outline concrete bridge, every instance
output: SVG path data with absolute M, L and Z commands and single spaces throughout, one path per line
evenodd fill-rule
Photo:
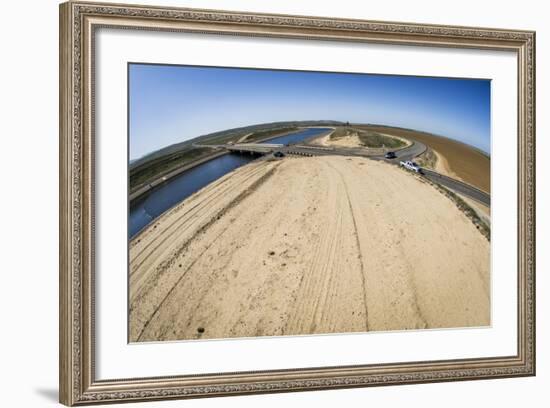
M 231 152 L 244 153 L 257 154 L 262 155 L 271 153 L 281 149 L 285 146 L 282 144 L 254 143 L 241 143 L 239 144 L 227 145 L 223 145 L 223 149 L 224 148 Z
M 216 147 L 225 149 L 231 152 L 239 153 L 243 154 L 248 153 L 258 155 L 267 155 L 279 151 L 289 155 L 312 156 L 332 154 L 338 154 L 342 155 L 342 152 L 336 152 L 333 148 L 317 146 L 297 145 L 291 145 L 287 146 L 282 144 L 254 143 L 241 143 L 243 144 L 225 145 L 217 145 Z M 350 155 L 348 151 L 346 155 Z
M 358 148 L 340 148 L 306 145 L 301 144 L 295 145 L 285 146 L 281 144 L 246 144 L 224 145 L 223 147 L 228 150 L 241 153 L 247 153 L 261 155 L 267 155 L 279 151 L 287 155 L 304 156 L 308 157 L 315 156 L 333 155 L 367 157 L 377 160 L 384 160 L 397 166 L 400 160 L 404 161 L 413 159 L 421 154 L 426 150 L 426 146 L 418 142 L 414 142 L 413 144 L 403 149 L 396 151 L 397 158 L 388 160 L 384 157 L 383 153 L 378 155 L 366 155 L 364 149 Z M 429 170 L 424 169 L 424 177 L 473 199 L 485 205 L 490 206 L 490 195 L 474 187 L 462 182 Z

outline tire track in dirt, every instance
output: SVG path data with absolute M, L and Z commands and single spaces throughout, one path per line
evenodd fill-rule
M 233 262 L 234 252 L 227 255 L 229 256 L 223 258 L 220 263 L 208 271 L 208 280 L 213 283 L 212 285 L 204 285 L 199 288 L 200 292 L 194 294 L 198 301 L 194 302 L 194 305 L 187 304 L 183 315 L 178 305 L 181 299 L 185 298 L 185 288 L 180 287 L 182 282 L 178 282 L 178 288 L 170 293 L 163 303 L 162 314 L 162 320 L 167 322 L 178 321 L 178 335 L 182 335 L 188 337 L 196 335 L 196 331 L 193 328 L 197 325 L 194 318 L 199 315 L 201 310 L 208 307 L 205 303 L 209 297 L 209 292 L 213 289 L 214 283 L 218 284 L 225 270 L 227 272 L 229 265 Z M 257 220 L 270 224 L 283 216 L 287 209 L 284 205 L 277 207 L 277 205 L 282 199 L 280 194 L 276 194 L 270 201 L 271 207 L 262 207 L 258 213 L 248 214 L 252 219 Z M 175 331 L 171 324 L 162 324 L 157 320 L 154 330 L 154 337 L 166 338 L 171 336 L 169 331 Z M 259 299 L 267 295 L 260 285 L 260 291 L 252 295 L 251 303 L 253 304 L 255 297 Z M 267 236 L 265 239 L 257 241 L 256 244 L 261 247 L 268 243 L 273 237 Z M 207 256 L 206 252 L 213 248 L 213 245 L 209 245 L 207 249 L 201 253 L 200 258 Z M 223 232 L 227 238 L 229 234 L 226 227 Z M 253 192 L 257 195 L 260 186 Z M 246 206 L 246 202 L 244 199 L 241 205 Z M 198 274 L 203 275 L 199 270 L 194 272 Z M 203 321 L 202 326 L 208 326 Z M 232 213 L 231 217 L 237 216 Z M 239 323 L 238 320 L 235 325 Z
M 219 338 L 415 329 L 426 327 L 466 327 L 486 324 L 490 307 L 483 278 L 489 276 L 489 244 L 455 206 L 432 187 L 389 165 L 361 158 L 326 157 L 312 158 L 286 158 L 280 161 L 270 178 L 217 219 L 217 211 L 232 199 L 227 195 L 214 199 L 211 204 L 171 225 L 170 220 L 154 234 L 161 234 L 167 225 L 179 231 L 191 224 L 196 225 L 180 236 L 177 232 L 164 246 L 177 239 L 177 247 L 187 240 L 187 246 L 172 259 L 173 252 L 158 252 L 163 260 L 172 262 L 160 276 L 147 275 L 147 295 L 137 304 L 132 317 L 139 325 L 149 320 L 140 335 L 140 341 Z M 216 219 L 198 234 L 194 230 L 212 217 Z M 172 219 L 179 217 L 186 209 L 182 206 Z M 203 191 L 205 197 L 213 198 L 214 191 Z M 244 178 L 234 177 L 231 182 L 237 183 Z
M 156 267 L 162 259 L 166 259 L 169 255 L 170 251 L 174 251 L 174 246 L 181 243 L 181 237 L 192 232 L 192 228 L 200 228 L 200 221 L 204 216 L 199 216 L 203 210 L 213 212 L 220 208 L 212 205 L 213 202 L 222 203 L 228 198 L 227 191 L 230 190 L 237 196 L 245 184 L 244 182 L 252 181 L 260 174 L 268 169 L 260 167 L 258 171 L 251 172 L 252 174 L 246 173 L 247 177 L 244 180 L 238 179 L 237 186 L 228 187 L 207 196 L 204 201 L 200 199 L 198 204 L 194 206 L 192 211 L 185 211 L 186 217 L 178 217 L 177 222 L 170 223 L 167 227 L 158 232 L 164 239 L 158 240 L 157 246 L 150 252 L 142 251 L 142 260 L 139 266 L 130 266 L 130 270 L 135 272 L 130 272 L 130 286 L 133 289 L 130 296 L 132 298 L 142 286 L 142 280 L 148 276 L 151 269 Z M 169 239 L 171 239 L 171 245 L 166 245 L 163 249 L 160 245 L 165 243 Z M 168 230 L 174 230 L 170 233 L 166 233 L 167 237 L 163 237 Z M 190 240 L 191 236 L 186 239 Z M 143 264 L 148 261 L 147 265 Z M 157 251 L 159 247 L 162 249 Z M 187 220 L 187 225 L 184 224 Z
M 355 209 L 356 223 L 360 245 L 364 249 L 363 260 L 367 307 L 369 311 L 369 329 L 374 330 L 389 330 L 401 326 L 401 328 L 426 328 L 426 323 L 421 313 L 416 298 L 413 294 L 415 290 L 411 276 L 412 270 L 400 250 L 402 238 L 396 228 L 395 224 L 404 214 L 394 214 L 390 211 L 392 206 L 385 203 L 394 199 L 400 206 L 405 200 L 397 195 L 393 197 L 394 192 L 398 192 L 403 187 L 390 178 L 386 179 L 384 183 L 378 183 L 371 178 L 364 177 L 364 171 L 355 166 L 350 168 L 353 177 L 360 177 L 362 173 L 366 183 L 362 188 L 348 189 L 350 197 L 350 205 Z M 366 205 L 367 200 L 371 200 L 370 205 Z M 372 163 L 377 166 L 386 164 Z
M 318 199 L 319 205 L 323 203 L 326 207 L 323 212 L 325 217 L 319 221 L 323 228 L 318 233 L 315 243 L 313 260 L 303 273 L 302 278 L 289 319 L 284 329 L 284 334 L 315 333 L 313 332 L 363 331 L 367 328 L 357 311 L 357 303 L 350 304 L 351 299 L 363 299 L 364 295 L 359 287 L 350 282 L 360 279 L 361 267 L 356 257 L 358 250 L 355 238 L 349 235 L 347 231 L 352 228 L 353 223 L 343 185 L 328 163 L 322 163 L 322 172 L 314 177 L 324 180 L 327 192 L 323 199 Z
M 363 299 L 365 311 L 365 330 L 369 332 L 369 328 L 368 315 L 369 317 L 368 308 L 367 297 L 366 270 L 363 261 L 363 254 L 365 254 L 364 247 L 364 243 L 362 246 L 360 241 L 359 234 L 358 225 L 354 209 L 353 210 L 354 205 L 351 198 L 349 188 L 345 178 L 342 173 L 332 166 L 331 167 L 340 177 L 342 183 L 344 187 L 350 214 L 352 219 L 353 225 L 353 234 L 355 238 L 358 251 L 358 257 L 360 264 L 361 286 L 362 284 Z
M 168 232 L 181 220 L 188 216 L 190 212 L 194 210 L 202 204 L 209 202 L 212 197 L 219 196 L 221 191 L 228 191 L 222 189 L 229 179 L 224 177 L 212 183 L 195 193 L 185 200 L 171 208 L 161 215 L 153 222 L 140 231 L 130 242 L 130 250 L 136 249 L 136 254 L 131 261 L 134 268 L 139 268 L 140 264 L 135 264 L 141 259 L 151 252 L 151 246 L 159 247 L 161 243 L 153 238 L 161 234 L 154 227 L 154 223 L 158 224 L 161 219 L 165 219 L 169 217 L 173 214 L 177 214 L 185 206 L 186 210 L 180 215 L 169 225 L 165 227 L 162 236 L 168 238 L 171 236 Z M 194 202 L 199 192 L 203 196 L 197 204 L 190 206 L 189 204 Z M 162 242 L 167 241 L 164 238 Z
M 166 211 L 157 218 L 156 223 L 173 215 L 178 213 L 185 205 L 186 211 L 179 215 L 177 219 L 173 221 L 173 224 L 182 219 L 192 210 L 198 205 L 207 202 L 212 202 L 212 197 L 219 197 L 221 193 L 229 191 L 234 187 L 235 178 L 244 182 L 251 178 L 257 173 L 262 172 L 262 167 L 257 165 L 256 162 L 242 168 L 243 172 L 239 174 L 232 180 L 230 173 L 224 176 L 191 195 L 190 197 Z M 130 248 L 132 249 L 139 246 L 139 252 L 133 261 L 140 258 L 140 254 L 149 249 L 151 245 L 159 246 L 158 241 L 146 240 L 152 235 L 156 236 L 160 235 L 159 231 L 153 228 L 155 223 L 151 223 L 130 240 Z M 189 208 L 189 204 L 197 200 L 197 197 L 200 197 L 198 204 Z M 167 226 L 161 235 L 165 235 L 170 226 Z
M 189 218 L 194 216 L 223 197 L 236 188 L 231 184 L 224 186 L 229 179 L 227 178 L 214 183 L 202 192 L 200 201 L 187 209 L 183 214 L 171 222 L 162 232 L 162 239 L 149 240 L 144 247 L 136 248 L 137 255 L 132 257 L 131 266 L 131 275 L 135 273 L 143 264 L 147 258 L 154 254 L 154 252 L 169 240 L 173 238 L 176 233 L 181 234 L 185 233 L 186 229 L 192 227 L 189 225 L 183 231 L 179 228 Z M 250 169 L 239 178 L 239 183 L 246 183 L 265 170 L 260 167 Z M 193 203 L 198 195 L 192 195 L 189 200 L 185 200 L 170 211 L 171 213 L 176 212 L 186 204 Z M 156 232 L 153 224 L 153 228 L 146 228 L 146 231 L 151 234 Z M 136 243 L 136 237 L 131 241 Z M 150 247 L 154 245 L 154 249 Z M 171 215 L 168 212 L 167 216 Z M 156 235 L 161 235 L 157 232 Z
M 175 282 L 169 289 L 165 295 L 160 297 L 162 300 L 157 303 L 152 313 L 143 321 L 143 313 L 148 314 L 144 307 L 139 304 L 146 303 L 143 298 L 150 296 L 150 292 L 154 290 L 158 291 L 160 287 L 158 283 L 161 278 L 173 263 L 175 259 L 182 254 L 189 245 L 190 239 L 179 244 L 176 250 L 172 252 L 170 257 L 164 259 L 150 275 L 148 279 L 149 284 L 145 283 L 142 289 L 134 298 L 131 302 L 129 310 L 131 323 L 130 326 L 131 338 L 138 342 L 148 324 L 161 307 L 164 302 L 177 285 L 182 280 L 186 273 L 195 261 L 192 262 L 190 267 L 184 269 Z M 271 177 L 277 166 L 274 166 L 244 190 L 239 193 L 235 198 L 224 206 L 216 213 L 210 216 L 206 222 L 197 231 L 195 235 L 203 233 L 226 212 L 243 200 L 249 195 L 258 187 Z M 139 310 L 141 316 L 136 316 L 132 313 L 136 310 Z M 159 298 L 158 293 L 154 293 L 154 297 Z M 175 280 L 172 276 L 170 280 Z
M 181 275 L 161 301 L 158 304 L 151 315 L 149 319 L 146 320 L 144 324 L 136 338 L 135 341 L 140 341 L 143 334 L 147 329 L 150 323 L 157 315 L 164 304 L 170 296 L 173 293 L 187 273 L 195 264 L 200 258 L 211 246 L 215 244 L 218 239 L 223 235 L 224 230 L 217 235 L 205 249 L 194 258 L 189 266 Z
M 330 305 L 334 305 L 338 298 L 343 275 L 341 267 L 341 256 L 340 252 L 343 248 L 343 238 L 344 208 L 343 205 L 340 214 L 339 220 L 337 220 L 337 233 L 334 241 L 332 256 L 333 262 L 325 267 L 326 284 L 321 293 L 321 301 L 316 304 L 314 313 L 316 320 L 310 332 L 315 332 L 317 327 L 323 328 L 327 331 L 334 331 L 338 322 L 341 318 Z
M 340 203 L 341 199 L 337 198 L 338 204 L 335 218 L 336 218 L 334 233 L 327 249 L 327 256 L 324 263 L 320 265 L 321 267 L 319 281 L 321 284 L 319 292 L 311 296 L 314 300 L 312 321 L 307 332 L 315 332 L 316 328 L 324 321 L 323 317 L 327 318 L 324 314 L 328 312 L 325 307 L 329 297 L 330 292 L 334 289 L 332 286 L 334 280 L 335 270 L 338 264 L 336 261 L 338 257 L 337 250 L 341 248 L 342 222 L 343 215 Z M 337 191 L 337 197 L 340 197 L 339 188 Z
M 310 328 L 313 323 L 313 317 L 309 311 L 315 301 L 315 297 L 318 293 L 319 280 L 316 272 L 320 266 L 326 265 L 326 258 L 327 250 L 334 235 L 334 223 L 324 223 L 324 227 L 319 234 L 319 239 L 315 242 L 314 255 L 312 262 L 303 275 L 298 292 L 296 296 L 296 304 L 288 322 L 285 326 L 284 333 L 299 333 L 304 332 L 304 327 Z M 324 178 L 328 183 L 328 188 L 326 196 L 327 201 L 331 204 L 333 203 L 332 198 L 336 195 L 331 193 L 335 187 L 329 177 Z

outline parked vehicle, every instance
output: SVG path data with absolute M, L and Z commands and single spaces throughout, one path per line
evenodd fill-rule
M 412 161 L 401 161 L 400 164 L 400 166 L 402 166 L 409 170 L 414 171 L 418 173 L 423 174 L 422 168 L 416 163 Z
M 273 156 L 279 158 L 285 157 L 285 154 L 283 152 L 277 151 L 273 153 Z
M 397 157 L 395 153 L 396 152 L 390 151 L 386 153 L 385 156 L 386 159 L 393 159 Z

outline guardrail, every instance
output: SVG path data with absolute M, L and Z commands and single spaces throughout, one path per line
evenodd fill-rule
M 293 145 L 293 147 L 299 148 L 312 149 L 328 151 L 334 151 L 335 149 L 331 147 L 320 146 L 306 145 Z
M 423 169 L 422 170 L 425 175 L 435 179 L 443 180 L 445 183 L 457 186 L 456 190 L 463 190 L 458 192 L 469 196 L 469 197 L 481 202 L 485 204 L 490 206 L 491 198 L 489 194 L 482 190 L 469 184 L 455 179 L 431 170 Z

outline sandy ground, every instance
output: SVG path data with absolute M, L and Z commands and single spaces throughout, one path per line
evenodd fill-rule
M 360 139 L 356 133 L 343 137 L 335 139 L 331 139 L 332 133 L 327 135 L 323 136 L 312 141 L 312 144 L 315 144 L 328 147 L 347 147 L 354 148 L 361 147 L 367 150 L 374 150 L 379 151 L 383 149 L 379 148 L 374 148 L 370 149 L 367 147 L 363 146 Z M 388 137 L 392 137 L 400 140 L 406 144 L 406 145 L 395 150 L 402 149 L 411 145 L 412 142 L 404 138 L 388 134 L 381 134 Z
M 457 178 L 490 194 L 490 158 L 476 149 L 468 145 L 446 138 L 412 130 L 372 125 L 373 126 L 358 126 L 358 127 L 415 140 L 425 144 L 439 153 L 439 155 L 444 157 L 450 170 Z
M 325 156 L 253 162 L 216 181 L 166 213 L 131 241 L 130 256 L 130 341 L 139 341 L 260 336 L 477 326 L 490 325 L 489 243 L 451 200 L 417 177 L 389 164 L 366 159 Z
M 479 202 L 454 191 L 460 198 L 468 204 L 485 223 L 489 226 L 491 225 L 490 219 L 491 210 L 490 212 L 490 207 L 483 204 Z M 439 153 L 435 150 L 431 149 L 436 158 L 435 165 L 426 167 L 431 169 L 437 172 L 458 180 L 464 181 L 450 169 L 450 167 L 446 159 Z
M 477 201 L 463 195 L 457 193 L 458 196 L 468 204 L 471 208 L 475 210 L 477 214 L 486 224 L 490 226 L 491 224 L 490 219 L 491 221 L 491 208 Z
M 489 206 L 484 205 L 477 201 L 458 193 L 457 193 L 459 197 L 463 199 L 472 209 L 474 209 L 479 217 L 482 218 L 487 225 L 491 225 L 490 220 L 491 211 Z M 439 173 L 463 181 L 457 174 L 452 171 L 450 167 L 446 158 L 436 151 L 432 149 L 437 158 L 434 170 Z
M 348 147 L 363 147 L 359 138 L 356 134 L 346 136 L 335 139 L 331 139 L 331 135 L 327 135 L 320 138 L 316 139 L 316 144 L 324 146 Z

